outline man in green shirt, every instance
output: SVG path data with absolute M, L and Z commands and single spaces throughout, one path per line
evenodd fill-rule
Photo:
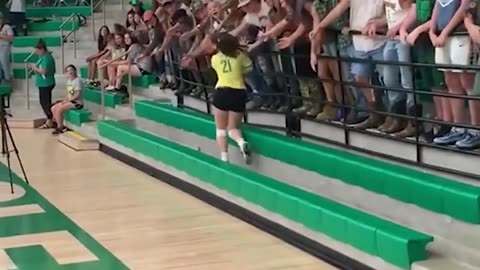
M 56 67 L 55 61 L 51 53 L 47 51 L 47 48 L 45 43 L 41 38 L 35 47 L 37 55 L 39 56 L 39 60 L 30 68 L 34 73 L 35 82 L 39 90 L 39 98 L 40 104 L 47 118 L 46 123 L 39 128 L 55 128 L 52 120 L 53 116 L 50 109 L 52 104 L 52 92 L 56 84 L 55 79 Z
M 409 13 L 403 23 L 399 32 L 400 37 L 403 42 L 407 42 L 413 46 L 413 62 L 425 64 L 435 64 L 435 49 L 430 40 L 428 33 L 430 29 L 430 22 L 434 6 L 436 0 L 418 0 L 414 1 L 416 5 L 411 8 Z M 415 70 L 415 89 L 422 91 L 445 91 L 443 74 L 437 68 L 427 67 L 417 67 Z M 405 129 L 393 136 L 402 138 L 414 136 L 416 131 L 413 121 L 410 121 Z M 442 102 L 440 97 L 433 97 L 436 114 L 436 120 L 443 120 L 442 109 Z M 407 108 L 408 114 L 412 116 L 416 115 L 421 116 L 421 107 L 417 105 L 417 108 Z M 442 136 L 450 130 L 445 126 L 440 129 L 435 136 Z M 431 95 L 420 95 L 418 101 L 431 101 Z

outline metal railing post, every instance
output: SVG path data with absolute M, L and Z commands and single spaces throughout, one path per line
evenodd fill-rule
M 132 76 L 130 72 L 131 68 L 131 61 L 128 61 L 128 87 L 127 91 L 129 94 L 129 104 L 130 108 L 133 108 L 133 95 L 132 80 Z
M 93 0 L 91 2 L 90 8 L 91 6 L 91 18 L 92 22 L 91 23 L 92 27 L 91 27 L 93 39 L 94 40 L 96 41 L 95 28 L 95 17 L 94 8 L 94 4 Z
M 100 76 L 101 80 L 100 84 L 101 96 L 101 110 L 100 115 L 101 113 L 101 119 L 104 120 L 105 120 L 105 86 L 103 82 L 104 80 L 103 76 L 103 72 L 99 72 L 102 74 Z
M 28 64 L 29 63 L 25 62 L 25 77 L 27 85 L 27 100 L 26 105 L 27 109 L 30 109 L 30 100 L 29 102 L 30 94 L 30 88 L 29 75 Z
M 62 67 L 62 71 L 65 67 L 65 54 L 64 56 L 65 52 L 64 51 L 65 41 L 63 28 L 61 28 L 60 31 L 62 40 L 61 43 L 61 55 Z
M 105 1 L 107 0 L 102 0 L 102 7 L 103 21 L 103 25 L 106 25 L 106 21 L 105 10 Z M 123 10 L 122 8 L 122 12 L 123 14 Z M 123 0 L 122 0 L 122 4 L 123 2 Z
M 123 14 L 124 11 L 124 0 L 120 0 L 121 4 L 121 8 Z
M 74 47 L 74 57 L 76 60 L 77 56 L 77 41 L 76 34 L 76 30 L 73 30 L 73 34 L 74 44 L 73 43 Z

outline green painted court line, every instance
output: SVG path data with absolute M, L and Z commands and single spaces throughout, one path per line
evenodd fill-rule
M 9 248 L 5 249 L 6 253 L 15 264 L 19 270 L 127 270 L 128 268 L 117 258 L 90 235 L 77 225 L 34 189 L 16 175 L 14 175 L 14 183 L 17 189 L 21 188 L 25 189 L 25 195 L 20 198 L 5 202 L 0 202 L 0 207 L 24 205 L 27 204 L 37 204 L 46 212 L 37 214 L 20 215 L 12 217 L 6 217 L 0 218 L 0 237 L 7 237 L 24 236 L 32 234 L 67 231 L 75 239 L 95 256 L 99 260 L 86 262 L 60 265 L 56 261 L 42 245 L 35 245 L 18 248 Z M 4 164 L 0 164 L 0 184 L 8 183 L 9 179 L 8 171 Z

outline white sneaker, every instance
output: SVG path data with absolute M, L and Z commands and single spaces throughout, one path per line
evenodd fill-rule
M 113 90 L 116 88 L 112 85 L 108 85 L 105 89 L 106 90 L 110 90 L 108 91 Z
M 248 142 L 244 141 L 239 147 L 240 147 L 240 151 L 241 151 L 245 160 L 246 164 L 250 164 L 251 160 L 251 153 Z

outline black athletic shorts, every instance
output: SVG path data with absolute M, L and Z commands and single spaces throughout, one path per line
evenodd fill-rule
M 72 101 L 70 102 L 74 105 L 74 109 L 79 110 L 83 108 L 83 104 L 79 103 L 76 101 Z
M 245 106 L 247 99 L 247 94 L 245 90 L 229 88 L 217 88 L 215 91 L 213 101 L 213 105 L 220 110 L 225 111 L 231 111 L 240 113 L 245 112 Z

